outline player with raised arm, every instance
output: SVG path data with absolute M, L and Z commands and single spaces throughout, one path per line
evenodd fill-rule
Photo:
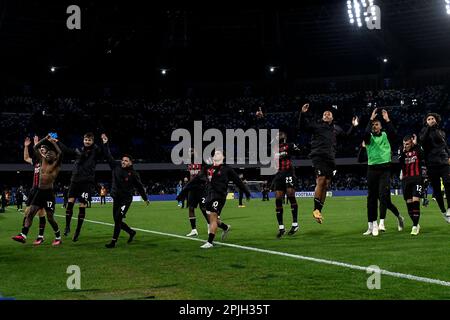
M 60 142 L 58 143 L 63 152 L 63 153 L 75 158 L 75 162 L 73 168 L 70 187 L 68 193 L 68 202 L 66 210 L 66 223 L 64 235 L 68 236 L 70 232 L 70 228 L 75 200 L 78 199 L 79 203 L 79 210 L 77 227 L 73 237 L 74 242 L 78 241 L 82 226 L 85 218 L 87 205 L 92 193 L 95 188 L 95 168 L 98 160 L 104 156 L 103 146 L 100 147 L 94 144 L 94 137 L 93 133 L 85 133 L 83 140 L 84 147 L 81 149 L 76 149 L 74 150 L 67 147 Z
M 310 117 L 308 112 L 310 107 L 308 103 L 302 106 L 299 116 L 298 127 L 305 132 L 311 134 L 311 151 L 309 155 L 312 161 L 316 176 L 316 186 L 314 196 L 314 202 L 313 217 L 319 224 L 323 223 L 322 211 L 325 201 L 327 192 L 336 168 L 335 159 L 337 140 L 338 136 L 348 136 L 352 134 L 355 127 L 359 125 L 359 120 L 357 116 L 353 116 L 351 128 L 346 132 L 338 125 L 334 123 L 333 112 L 331 109 L 324 111 L 320 121 L 316 121 Z
M 398 232 L 403 231 L 404 225 L 404 218 L 401 216 L 399 211 L 392 201 L 390 192 L 388 192 L 386 196 L 387 196 L 386 201 L 380 202 L 380 209 L 379 207 L 380 215 L 380 222 L 378 226 L 378 230 L 382 232 L 386 232 L 385 222 L 385 218 L 388 210 L 392 212 L 396 217 L 398 221 Z M 361 160 L 360 158 L 364 157 L 366 161 L 358 161 L 367 163 L 367 152 L 365 149 L 365 143 L 366 142 L 362 141 L 360 152 L 358 156 L 359 160 Z
M 27 137 L 24 142 L 24 161 L 28 163 L 34 167 L 33 182 L 32 187 L 27 197 L 25 213 L 24 212 L 23 226 L 24 228 L 27 215 L 29 214 L 31 202 L 37 189 L 39 181 L 40 169 L 40 162 L 35 159 L 40 157 L 38 153 L 34 152 L 35 155 L 32 157 L 29 152 L 29 147 L 31 144 L 31 138 Z M 45 210 L 40 209 L 37 214 L 39 218 L 39 231 L 37 239 L 32 243 L 35 245 L 41 245 L 44 241 L 44 235 L 46 223 Z M 34 136 L 33 143 L 34 141 L 34 145 L 38 145 L 39 140 L 38 136 Z
M 26 242 L 27 235 L 32 224 L 34 216 L 41 210 L 44 209 L 47 215 L 47 218 L 55 233 L 55 239 L 52 244 L 54 246 L 59 246 L 61 243 L 61 236 L 59 228 L 54 218 L 55 202 L 54 183 L 57 177 L 61 167 L 61 161 L 62 153 L 55 140 L 48 135 L 34 146 L 34 150 L 38 153 L 40 160 L 40 172 L 39 179 L 36 190 L 31 201 L 30 210 L 26 218 L 24 225 L 20 234 L 12 238 L 14 240 L 22 243 Z
M 133 169 L 133 158 L 129 155 L 123 155 L 120 162 L 115 160 L 111 154 L 108 145 L 108 139 L 106 135 L 102 133 L 102 138 L 105 148 L 105 154 L 112 171 L 112 181 L 111 196 L 113 199 L 113 207 L 114 229 L 113 236 L 111 242 L 105 245 L 108 248 L 114 248 L 119 238 L 120 231 L 123 230 L 129 234 L 128 244 L 132 241 L 136 234 L 136 231 L 130 228 L 123 220 L 125 218 L 133 200 L 133 195 L 135 188 L 148 206 L 149 201 L 144 187 L 137 172 Z
M 408 135 L 403 138 L 403 147 L 399 149 L 399 161 L 401 166 L 403 195 L 408 209 L 408 213 L 413 223 L 411 235 L 418 235 L 420 230 L 419 220 L 420 218 L 420 201 L 422 197 L 423 187 L 423 179 L 424 153 L 422 147 L 417 144 L 417 139 L 416 135 Z
M 392 151 L 391 146 L 396 138 L 396 132 L 388 113 L 385 109 L 380 110 L 384 121 L 385 131 L 380 120 L 377 118 L 379 109 L 375 108 L 372 113 L 364 135 L 364 142 L 366 146 L 368 159 L 367 183 L 368 185 L 367 208 L 368 222 L 368 230 L 362 235 L 369 235 L 378 236 L 379 230 L 377 219 L 378 215 L 378 200 L 387 209 L 390 193 L 390 184 L 391 162 Z M 403 230 L 403 219 L 399 214 L 397 217 L 399 230 Z

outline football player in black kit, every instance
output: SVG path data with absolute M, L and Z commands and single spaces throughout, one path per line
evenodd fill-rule
M 198 230 L 197 232 L 195 210 L 198 205 L 202 213 L 205 218 L 208 225 L 208 231 L 209 229 L 209 219 L 205 209 L 206 202 L 205 187 L 205 183 L 198 179 L 198 183 L 192 184 L 188 190 L 184 188 L 177 198 L 177 201 L 183 201 L 187 197 L 187 204 L 189 212 L 189 220 L 191 227 L 191 232 L 185 235 L 189 237 L 194 237 L 198 236 Z M 191 159 L 191 163 L 187 167 L 189 174 L 189 181 L 192 181 L 195 177 L 201 173 L 202 169 L 202 163 L 195 163 L 196 156 L 196 152 L 192 147 L 190 150 Z
M 352 133 L 354 128 L 359 124 L 358 117 L 354 116 L 352 120 L 352 125 L 346 133 L 342 128 L 333 122 L 333 114 L 331 110 L 325 110 L 320 121 L 315 121 L 308 116 L 309 106 L 308 102 L 302 106 L 298 122 L 298 127 L 305 132 L 311 133 L 311 151 L 309 155 L 312 161 L 316 176 L 316 185 L 314 199 L 314 204 L 313 217 L 320 225 L 323 221 L 322 213 L 327 191 L 331 183 L 331 179 L 335 172 L 335 158 L 337 139 L 338 136 L 348 136 Z
M 196 184 L 200 180 L 206 181 L 206 208 L 210 223 L 210 228 L 207 242 L 200 247 L 205 249 L 212 248 L 216 232 L 218 227 L 223 229 L 222 240 L 224 240 L 231 229 L 231 226 L 222 222 L 220 217 L 223 206 L 224 207 L 226 200 L 228 186 L 228 182 L 231 181 L 241 190 L 243 190 L 248 201 L 250 198 L 250 192 L 234 170 L 223 163 L 225 157 L 223 151 L 219 150 L 216 150 L 213 157 L 213 164 L 208 166 L 204 166 L 203 171 L 187 184 L 185 188 L 189 190 L 193 184 Z
M 403 142 L 403 148 L 399 150 L 399 160 L 402 172 L 402 183 L 404 199 L 407 206 L 409 215 L 413 221 L 413 225 L 411 235 L 418 235 L 420 230 L 419 220 L 420 218 L 420 201 L 422 197 L 423 189 L 422 171 L 424 159 L 424 152 L 420 145 L 417 144 L 417 137 L 409 135 L 404 137 Z
M 428 113 L 424 120 L 424 127 L 419 135 L 419 144 L 423 147 L 425 156 L 425 162 L 427 169 L 428 178 L 433 189 L 433 193 L 439 206 L 442 216 L 450 224 L 450 152 L 447 145 L 447 141 L 445 133 L 440 127 L 441 118 L 439 114 L 433 113 Z M 445 207 L 444 201 L 441 190 L 441 177 L 444 185 L 447 202 L 447 210 Z
M 97 161 L 104 156 L 103 145 L 100 147 L 94 144 L 94 137 L 93 133 L 85 133 L 83 140 L 84 147 L 81 150 L 77 149 L 73 150 L 58 142 L 58 144 L 64 154 L 75 158 L 75 161 L 72 173 L 71 182 L 68 193 L 68 202 L 66 210 L 66 224 L 64 233 L 65 237 L 69 235 L 71 222 L 75 200 L 78 199 L 79 203 L 79 210 L 77 227 L 73 237 L 74 242 L 78 241 L 81 229 L 85 218 L 87 205 L 95 186 L 95 169 Z
M 105 145 L 105 154 L 108 162 L 112 170 L 112 184 L 111 195 L 113 199 L 113 205 L 114 231 L 112 239 L 110 243 L 105 245 L 108 248 L 114 248 L 118 239 L 121 230 L 123 230 L 129 234 L 128 244 L 132 241 L 136 234 L 136 231 L 130 228 L 123 220 L 132 203 L 134 190 L 137 190 L 147 205 L 149 204 L 148 198 L 144 187 L 137 172 L 133 169 L 133 160 L 131 156 L 127 155 L 123 155 L 121 161 L 117 161 L 113 158 L 107 145 L 108 139 L 106 135 L 102 134 L 102 139 Z
M 283 221 L 283 200 L 286 194 L 291 205 L 292 217 L 292 225 L 288 235 L 293 235 L 299 230 L 298 219 L 298 205 L 295 196 L 295 187 L 297 183 L 297 179 L 295 175 L 295 171 L 292 163 L 291 156 L 300 152 L 300 148 L 294 143 L 287 143 L 287 136 L 285 132 L 279 132 L 276 138 L 278 141 L 278 150 L 275 150 L 275 154 L 277 170 L 278 171 L 272 181 L 272 185 L 271 189 L 275 191 L 275 196 L 276 216 L 279 227 L 279 231 L 276 238 L 281 238 L 285 233 L 285 227 Z

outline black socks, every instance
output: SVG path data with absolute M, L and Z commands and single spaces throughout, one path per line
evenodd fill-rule
M 277 219 L 279 226 L 280 229 L 284 229 L 283 218 L 283 206 L 282 199 L 277 199 L 275 200 L 276 208 L 276 213 Z
M 45 216 L 43 217 L 39 217 L 39 237 L 44 237 L 44 233 L 46 224 L 46 220 Z
M 319 210 L 321 213 L 324 204 L 319 200 L 321 199 L 315 198 L 314 199 L 314 210 Z

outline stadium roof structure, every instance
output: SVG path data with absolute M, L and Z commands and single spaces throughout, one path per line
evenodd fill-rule
M 6 76 L 40 81 L 49 77 L 49 67 L 56 66 L 71 79 L 119 79 L 138 82 L 161 79 L 160 69 L 164 67 L 169 77 L 174 75 L 179 80 L 210 80 L 254 79 L 267 77 L 267 66 L 272 65 L 287 79 L 312 76 L 379 72 L 383 57 L 387 57 L 393 72 L 401 73 L 416 67 L 450 66 L 450 16 L 446 13 L 444 0 L 374 0 L 381 10 L 381 30 L 373 30 L 352 26 L 348 21 L 346 1 L 297 1 L 288 5 L 280 2 L 267 4 L 242 1 L 212 2 L 173 3 L 165 1 L 158 4 L 147 1 L 113 1 L 105 2 L 81 1 L 81 30 L 68 30 L 66 24 L 68 3 L 64 1 L 51 2 L 25 1 L 11 0 L 0 2 L 0 68 Z

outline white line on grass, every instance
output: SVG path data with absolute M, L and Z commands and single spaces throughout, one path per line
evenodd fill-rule
M 357 270 L 374 273 L 372 268 L 335 261 L 299 255 L 265 249 L 220 242 L 214 242 L 220 245 L 244 250 L 264 253 L 302 260 L 331 265 Z M 388 271 L 380 268 L 379 272 L 384 275 L 420 282 L 435 284 L 443 286 L 450 287 L 450 282 L 437 279 L 416 276 L 414 275 Z M 204 242 L 205 240 L 167 233 L 131 227 L 135 230 L 148 233 L 194 241 Z M 91 223 L 109 226 L 114 226 L 114 224 L 85 219 L 84 221 L 91 222 Z M 60 217 L 66 217 L 59 215 L 54 215 Z

